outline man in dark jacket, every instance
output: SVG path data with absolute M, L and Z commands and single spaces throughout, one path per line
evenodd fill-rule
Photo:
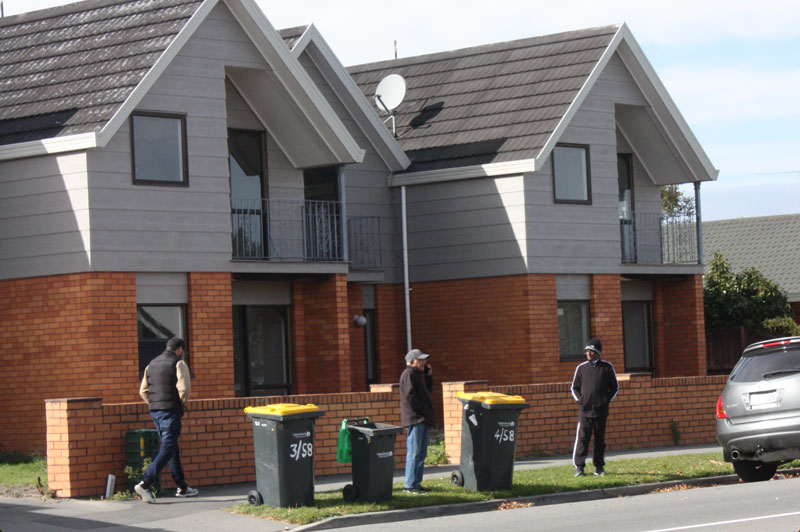
M 160 435 L 161 445 L 158 455 L 145 473 L 142 481 L 134 487 L 136 492 L 146 503 L 155 503 L 155 499 L 150 491 L 152 486 L 160 476 L 162 469 L 169 463 L 173 479 L 177 487 L 176 497 L 191 497 L 198 494 L 197 490 L 188 486 L 185 480 L 181 462 L 178 441 L 181 433 L 183 413 L 191 391 L 190 375 L 187 364 L 181 359 L 186 345 L 181 338 L 175 337 L 168 340 L 166 350 L 152 361 L 145 370 L 140 389 L 140 394 L 144 401 L 148 404 L 151 416 Z
M 408 428 L 404 491 L 408 493 L 423 494 L 429 491 L 421 486 L 424 464 L 427 453 L 430 427 L 433 423 L 433 408 L 431 394 L 433 389 L 432 370 L 427 360 L 430 355 L 423 353 L 418 349 L 413 349 L 406 354 L 405 359 L 407 366 L 400 378 L 400 395 L 401 425 Z
M 592 455 L 592 460 L 595 467 L 595 475 L 604 476 L 605 432 L 610 402 L 618 395 L 619 387 L 613 365 L 601 359 L 602 345 L 600 339 L 591 339 L 585 349 L 586 361 L 577 366 L 571 388 L 573 397 L 580 405 L 578 426 L 573 455 L 573 462 L 576 468 L 575 476 L 583 476 L 590 439 L 594 433 L 594 445 Z

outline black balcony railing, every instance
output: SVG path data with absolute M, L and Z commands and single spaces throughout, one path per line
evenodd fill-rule
M 231 201 L 232 241 L 232 259 L 298 262 L 343 262 L 344 260 L 340 202 L 330 201 L 276 200 L 272 199 L 233 199 Z M 378 219 L 371 217 L 349 217 L 348 221 L 349 253 L 354 268 L 380 268 L 380 247 Z
M 698 264 L 696 220 L 694 216 L 680 215 L 669 215 L 662 213 L 646 213 L 632 212 L 620 219 L 622 262 L 626 264 Z

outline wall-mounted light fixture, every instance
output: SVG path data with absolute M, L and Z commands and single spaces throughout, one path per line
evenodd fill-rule
M 352 318 L 356 326 L 360 327 L 364 327 L 366 325 L 367 321 L 366 317 L 362 315 L 356 315 Z

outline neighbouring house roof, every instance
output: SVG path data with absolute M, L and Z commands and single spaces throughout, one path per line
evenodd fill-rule
M 539 169 L 613 54 L 618 52 L 653 109 L 653 114 L 660 127 L 671 133 L 664 138 L 680 138 L 675 147 L 687 161 L 694 181 L 715 179 L 717 173 L 686 124 L 627 27 L 623 24 L 581 30 L 452 51 L 349 67 L 348 71 L 371 101 L 378 83 L 389 74 L 400 74 L 406 80 L 407 90 L 405 100 L 395 112 L 398 140 L 413 163 L 407 171 L 428 178 L 453 173 L 454 169 L 479 176 Z
M 788 294 L 790 301 L 800 301 L 800 234 L 800 214 L 761 217 L 741 218 L 702 222 L 704 264 L 708 265 L 716 251 L 725 255 L 733 271 L 739 271 L 755 266 L 769 279 L 780 285 Z
M 384 125 L 358 87 L 315 26 L 312 24 L 279 30 L 279 33 L 294 56 L 299 59 L 301 55 L 307 54 L 326 81 L 331 90 L 335 92 L 339 100 L 359 127 L 365 134 L 383 161 L 391 171 L 401 171 L 407 168 L 411 162 L 397 141 Z
M 331 152 L 344 162 L 360 161 L 364 154 L 308 76 L 281 43 L 280 38 L 253 0 L 87 0 L 80 2 L 0 19 L 0 160 L 101 146 L 105 145 L 215 6 L 224 3 L 250 36 L 270 67 L 266 75 L 272 77 L 269 86 L 284 87 L 286 106 L 296 106 L 294 116 L 303 116 L 303 125 L 285 124 L 324 136 Z

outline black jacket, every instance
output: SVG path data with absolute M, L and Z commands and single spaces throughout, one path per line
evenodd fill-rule
M 604 417 L 608 415 L 610 402 L 615 398 L 619 391 L 619 387 L 613 365 L 599 358 L 595 364 L 588 360 L 577 366 L 571 388 L 572 394 L 576 401 L 580 403 L 580 415 L 586 417 Z
M 175 353 L 166 349 L 162 354 L 152 360 L 147 369 L 147 377 L 150 390 L 149 395 L 149 411 L 164 410 L 176 410 L 182 412 L 183 408 L 177 386 L 177 371 L 176 367 L 180 359 Z
M 433 381 L 432 376 L 423 373 L 411 366 L 407 366 L 400 377 L 400 391 L 401 425 L 405 427 L 423 422 L 429 425 L 433 425 L 433 408 L 431 395 L 433 388 Z

